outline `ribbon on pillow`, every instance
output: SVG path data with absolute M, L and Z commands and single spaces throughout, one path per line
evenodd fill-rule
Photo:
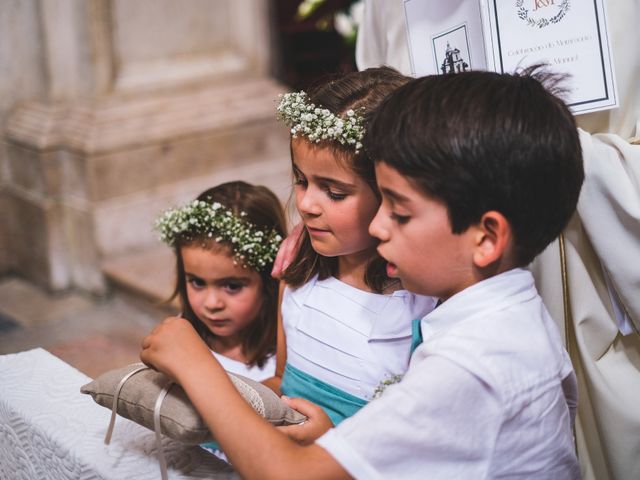
M 154 427 L 158 457 L 162 480 L 168 480 L 168 468 L 161 441 L 161 436 L 160 413 L 162 404 L 170 389 L 175 384 L 171 381 L 168 381 L 159 394 L 155 402 L 153 415 Z M 109 424 L 104 441 L 107 446 L 110 443 L 114 428 L 117 414 L 117 407 L 120 393 L 125 383 L 134 375 L 144 370 L 151 369 L 145 365 L 141 364 L 141 366 L 135 369 L 123 377 L 118 384 L 113 396 L 112 412 Z

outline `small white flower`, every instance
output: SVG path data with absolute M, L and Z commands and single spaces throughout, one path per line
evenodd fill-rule
M 353 22 L 357 27 L 362 24 L 364 17 L 364 10 L 365 8 L 364 1 L 361 0 L 356 2 L 351 5 L 349 13 L 352 18 Z
M 344 37 L 350 37 L 356 34 L 356 26 L 351 17 L 343 12 L 337 12 L 334 18 L 334 27 L 337 32 Z

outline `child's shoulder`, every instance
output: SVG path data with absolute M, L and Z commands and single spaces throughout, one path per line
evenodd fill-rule
M 493 281 L 462 296 L 446 302 L 423 320 L 422 333 L 425 340 L 423 356 L 437 355 L 459 365 L 498 390 L 505 392 L 525 391 L 533 386 L 558 381 L 572 370 L 555 323 L 542 303 L 528 272 L 515 273 Z
M 320 280 L 317 275 L 304 284 L 296 288 L 286 287 L 282 304 L 291 302 L 297 306 L 309 306 L 317 310 L 338 313 L 344 309 L 348 309 L 359 305 L 373 311 L 383 307 L 387 300 L 385 296 L 359 289 L 340 281 L 334 277 L 328 277 Z
M 310 281 L 297 288 L 286 287 L 282 304 L 283 312 L 292 309 L 300 309 L 306 306 L 336 318 L 369 318 L 374 319 L 381 316 L 389 319 L 386 323 L 400 322 L 398 326 L 404 326 L 407 318 L 411 320 L 422 317 L 434 309 L 436 302 L 436 298 L 414 294 L 405 290 L 397 290 L 388 294 L 381 294 L 362 290 L 347 284 L 333 277 L 329 277 L 321 280 L 315 275 Z
M 263 366 L 259 367 L 256 365 L 250 366 L 240 361 L 222 355 L 212 350 L 212 354 L 220 363 L 226 371 L 238 374 L 259 382 L 271 377 L 275 374 L 276 363 L 276 359 L 275 355 L 269 356 Z

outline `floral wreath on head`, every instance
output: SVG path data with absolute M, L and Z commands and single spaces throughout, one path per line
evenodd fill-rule
M 154 227 L 160 234 L 160 239 L 173 248 L 179 239 L 189 240 L 204 236 L 218 242 L 228 242 L 231 246 L 235 257 L 242 265 L 261 271 L 275 260 L 282 238 L 275 229 L 266 232 L 257 228 L 252 224 L 245 220 L 246 212 L 241 212 L 239 217 L 217 202 L 211 203 L 201 200 L 195 200 L 190 203 L 181 207 L 167 210 L 156 220 Z
M 365 130 L 363 117 L 351 109 L 347 111 L 344 118 L 334 114 L 327 109 L 309 102 L 307 92 L 302 91 L 288 93 L 280 96 L 280 102 L 277 108 L 277 117 L 291 128 L 291 134 L 293 138 L 302 135 L 312 142 L 316 143 L 326 140 L 336 141 L 344 145 L 354 146 L 356 154 L 361 149 Z

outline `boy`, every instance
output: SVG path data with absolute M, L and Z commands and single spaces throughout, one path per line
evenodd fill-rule
M 585 176 L 576 213 L 563 232 L 561 241 L 553 242 L 530 266 L 542 299 L 558 326 L 566 335 L 566 344 L 576 371 L 580 371 L 580 408 L 576 415 L 577 450 L 583 478 L 589 480 L 640 479 L 640 410 L 637 405 L 640 394 L 640 363 L 636 360 L 640 347 L 640 218 L 640 90 L 637 86 L 640 67 L 640 30 L 635 27 L 640 14 L 640 3 L 636 0 L 607 1 L 607 20 L 617 84 L 619 108 L 576 116 L 582 148 Z M 356 61 L 359 70 L 385 64 L 410 76 L 411 66 L 406 30 L 404 0 L 365 0 L 363 19 L 357 30 Z
M 383 201 L 370 232 L 381 240 L 379 251 L 389 262 L 388 273 L 401 279 L 408 290 L 439 297 L 444 303 L 419 323 L 424 341 L 416 350 L 404 379 L 310 446 L 303 447 L 280 435 L 252 413 L 186 322 L 172 317 L 143 341 L 142 359 L 180 381 L 238 471 L 247 478 L 542 478 L 567 479 L 580 478 L 572 441 L 570 408 L 575 407 L 575 380 L 557 331 L 537 293 L 530 273 L 521 269 L 560 233 L 574 211 L 583 177 L 580 145 L 573 118 L 563 103 L 546 91 L 536 79 L 545 77 L 538 71 L 516 76 L 477 72 L 415 79 L 392 94 L 376 114 L 365 139 L 365 146 L 378 161 L 376 171 Z M 326 425 L 321 413 L 302 402 L 291 402 L 310 416 L 313 425 Z

